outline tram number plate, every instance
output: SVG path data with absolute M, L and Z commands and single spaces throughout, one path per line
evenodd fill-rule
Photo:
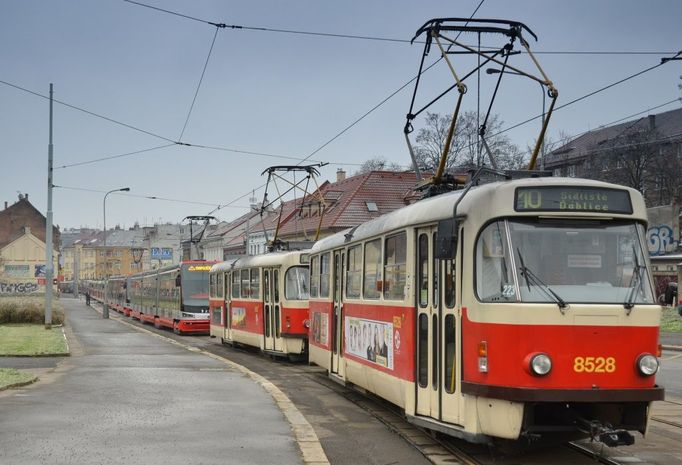
M 577 373 L 612 373 L 616 371 L 616 361 L 614 357 L 579 357 L 574 358 L 573 370 Z

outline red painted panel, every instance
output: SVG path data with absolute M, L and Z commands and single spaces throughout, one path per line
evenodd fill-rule
M 281 315 L 281 330 L 282 334 L 286 334 L 292 336 L 297 336 L 307 338 L 308 334 L 308 329 L 305 325 L 305 321 L 307 321 L 309 317 L 308 308 L 297 308 L 281 307 L 280 311 Z
M 638 374 L 635 364 L 639 355 L 643 353 L 656 354 L 659 335 L 659 327 L 590 326 L 522 325 L 483 323 L 472 322 L 467 317 L 467 310 L 463 309 L 463 326 L 462 330 L 464 381 L 504 386 L 552 389 L 640 388 L 654 387 L 655 377 L 643 377 Z M 547 353 L 553 361 L 552 371 L 546 376 L 538 377 L 530 374 L 524 361 L 529 355 L 538 352 Z M 487 343 L 489 373 L 480 373 L 478 369 L 478 344 L 483 340 Z M 594 357 L 594 367 L 588 372 L 584 368 L 587 357 Z M 604 361 L 598 362 L 596 357 L 602 357 Z M 614 363 L 605 363 L 611 357 Z
M 258 301 L 234 300 L 231 303 L 231 313 L 232 311 L 231 328 L 258 334 L 263 334 L 264 329 L 263 318 L 263 307 L 262 302 Z
M 224 327 L 225 316 L 224 301 L 223 299 L 209 299 L 209 320 L 211 325 L 216 326 Z M 213 313 L 214 309 L 220 309 L 221 315 L 219 324 L 215 324 L 213 320 Z

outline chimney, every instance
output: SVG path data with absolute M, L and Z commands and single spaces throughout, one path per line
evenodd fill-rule
M 337 177 L 337 180 L 335 181 L 339 182 L 344 181 L 346 178 L 346 170 L 345 172 L 342 168 L 338 168 L 336 173 Z
M 27 201 L 29 199 L 29 195 L 27 192 L 24 196 L 24 197 Z
M 6 200 L 4 203 L 4 208 L 7 209 L 8 207 L 8 203 Z
M 656 129 L 656 125 L 655 118 L 656 120 L 656 115 L 648 115 L 649 125 L 649 129 L 650 131 L 654 131 Z
M 31 230 L 29 226 L 24 226 L 24 228 L 23 229 L 25 234 L 30 234 L 31 232 Z

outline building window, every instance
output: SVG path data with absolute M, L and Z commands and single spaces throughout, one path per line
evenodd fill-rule
M 567 168 L 567 176 L 570 177 L 576 177 L 576 165 L 569 165 Z

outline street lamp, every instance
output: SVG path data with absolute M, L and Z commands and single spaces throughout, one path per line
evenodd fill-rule
M 106 200 L 108 195 L 114 192 L 127 192 L 131 190 L 128 186 L 124 188 L 114 189 L 108 192 L 104 195 L 103 206 L 103 220 L 104 238 L 103 242 L 104 246 L 105 262 L 105 268 L 104 273 L 105 277 L 104 284 L 103 312 L 102 315 L 103 319 L 108 319 L 109 315 L 107 301 L 108 273 L 108 263 L 106 246 L 107 246 L 106 212 Z
M 539 81 L 536 81 L 540 84 L 542 97 L 542 111 L 541 128 L 543 127 L 546 112 L 545 107 L 546 103 L 545 96 L 545 89 L 543 83 Z M 499 73 L 518 75 L 523 76 L 527 75 L 513 71 L 502 70 L 494 68 L 487 68 L 486 73 L 491 75 L 494 74 L 501 74 Z M 541 142 L 541 170 L 545 170 L 544 169 L 545 147 L 544 136 Z

